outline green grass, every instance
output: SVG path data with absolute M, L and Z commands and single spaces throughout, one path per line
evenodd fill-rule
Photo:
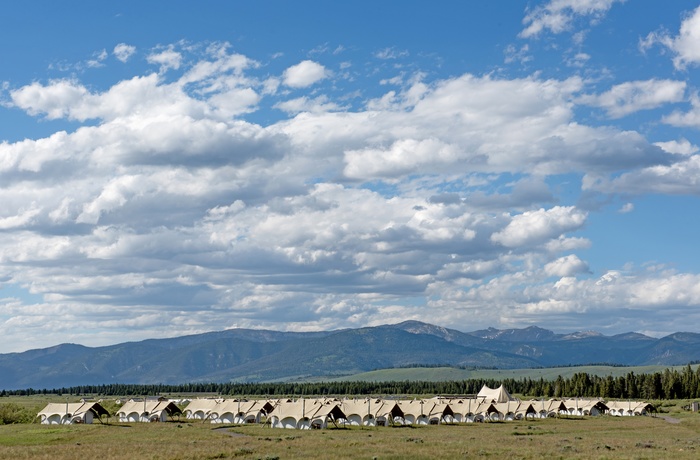
M 0 426 L 0 458 L 57 460 L 79 458 L 121 459 L 135 457 L 142 459 L 209 459 L 228 458 L 273 459 L 368 458 L 390 459 L 411 458 L 610 458 L 691 459 L 700 456 L 700 417 L 696 414 L 678 413 L 681 423 L 671 424 L 659 418 L 645 417 L 614 417 L 570 418 L 515 422 L 392 428 L 388 427 L 296 431 L 257 426 L 228 427 L 214 431 L 212 424 L 176 422 L 171 423 L 86 425 L 60 427 L 23 424 Z
M 256 425 L 222 427 L 208 423 L 181 421 L 162 423 L 120 423 L 113 417 L 103 424 L 60 426 L 33 424 L 0 425 L 0 459 L 49 459 L 56 460 L 80 458 L 121 459 L 125 457 L 136 457 L 140 459 L 265 459 L 376 458 L 381 459 L 420 458 L 612 458 L 687 459 L 700 457 L 700 415 L 681 410 L 688 400 L 660 401 L 662 413 L 681 421 L 675 425 L 660 417 L 568 417 L 544 420 L 435 426 L 350 428 L 304 431 L 277 429 Z M 42 396 L 1 398 L 0 404 L 10 403 L 29 408 L 49 402 L 66 401 L 64 396 Z
M 448 367 L 438 367 L 434 368 L 426 367 L 385 369 L 355 374 L 326 380 L 331 381 L 369 381 L 373 382 L 390 381 L 455 381 L 473 379 L 489 379 L 500 380 L 508 378 L 516 379 L 527 378 L 538 380 L 542 378 L 546 380 L 554 380 L 560 375 L 564 378 L 570 377 L 577 373 L 586 373 L 605 377 L 609 375 L 613 377 L 624 376 L 631 372 L 638 374 L 646 374 L 658 372 L 662 372 L 666 369 L 675 369 L 682 371 L 685 366 L 640 366 L 628 367 L 606 366 L 578 366 L 574 367 L 561 367 L 534 369 L 501 369 L 497 370 L 483 369 L 464 369 Z M 696 364 L 693 369 L 697 368 Z

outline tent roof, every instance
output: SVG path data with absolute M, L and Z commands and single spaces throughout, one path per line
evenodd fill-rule
M 539 412 L 544 411 L 548 413 L 551 412 L 558 412 L 561 410 L 566 410 L 567 408 L 563 401 L 554 399 L 550 399 L 546 400 L 531 400 L 530 402 L 535 410 Z
M 39 416 L 44 415 L 48 417 L 52 415 L 62 415 L 71 414 L 71 416 L 81 415 L 91 410 L 96 416 L 109 415 L 109 412 L 97 402 L 81 402 L 77 403 L 50 403 L 36 415 Z
M 260 402 L 255 400 L 247 401 L 233 399 L 229 400 L 223 400 L 211 411 L 220 415 L 227 413 L 238 414 L 240 413 L 247 414 L 251 412 L 256 412 L 262 409 L 265 402 Z
M 427 400 L 425 405 L 428 409 L 425 413 L 430 418 L 437 416 L 441 418 L 446 415 L 454 416 L 454 412 L 451 407 L 447 402 L 434 400 Z
M 192 400 L 185 409 L 185 411 L 195 412 L 200 410 L 206 413 L 210 411 L 219 404 L 222 400 L 218 399 L 204 398 L 200 398 Z
M 466 398 L 468 399 L 463 399 L 456 402 L 450 403 L 450 407 L 454 413 L 467 415 L 470 414 L 478 414 L 484 412 L 491 404 L 490 400 L 487 402 L 482 399 L 478 399 Z
M 432 405 L 421 400 L 402 400 L 397 402 L 399 406 L 404 415 L 412 415 L 416 417 L 427 414 L 428 410 Z
M 169 415 L 180 414 L 181 411 L 177 405 L 167 400 L 147 400 L 143 401 L 131 400 L 127 402 L 119 409 L 118 414 L 127 414 L 133 412 L 141 414 L 147 413 L 150 414 L 166 411 Z
M 485 385 L 484 385 L 477 395 L 478 398 L 482 398 L 486 401 L 492 401 L 496 403 L 501 403 L 515 400 L 505 388 L 503 385 L 500 386 L 496 389 L 492 389 Z
M 347 418 L 340 406 L 340 402 L 328 400 L 303 399 L 291 402 L 282 402 L 277 405 L 271 413 L 280 419 L 287 417 L 292 417 L 296 419 L 306 418 L 310 419 L 332 415 L 335 418 Z
M 596 407 L 600 410 L 607 410 L 608 406 L 603 403 L 600 399 L 590 399 L 574 398 L 570 398 L 563 401 L 567 409 L 573 409 L 590 410 L 594 407 Z

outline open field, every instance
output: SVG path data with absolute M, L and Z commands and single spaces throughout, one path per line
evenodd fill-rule
M 535 380 L 542 378 L 546 380 L 554 380 L 560 375 L 564 378 L 569 378 L 578 373 L 585 373 L 605 377 L 610 376 L 615 377 L 624 376 L 631 372 L 635 374 L 643 374 L 660 373 L 667 369 L 674 369 L 681 371 L 687 366 L 637 366 L 631 367 L 609 366 L 590 366 L 559 367 L 528 369 L 464 369 L 449 367 L 424 367 L 384 369 L 345 376 L 333 379 L 325 379 L 332 381 L 368 381 L 372 382 L 391 381 L 454 381 L 474 379 L 487 379 L 500 380 L 509 378 L 516 379 L 529 378 Z M 691 365 L 692 369 L 696 370 L 699 365 Z
M 166 423 L 134 424 L 113 423 L 101 425 L 44 426 L 36 424 L 0 425 L 0 459 L 72 459 L 76 458 L 205 459 L 236 458 L 264 459 L 377 458 L 455 458 L 494 457 L 517 458 L 697 458 L 700 453 L 700 418 L 695 414 L 673 414 L 681 420 L 678 424 L 670 423 L 659 417 L 606 417 L 568 418 L 513 422 L 392 428 L 386 427 L 318 430 L 306 431 L 275 429 L 259 426 L 228 427 L 216 429 L 209 423 L 170 422 Z
M 258 425 L 223 426 L 195 421 L 178 420 L 165 423 L 118 423 L 113 416 L 104 424 L 56 426 L 31 423 L 0 426 L 0 459 L 66 459 L 83 458 L 120 459 L 126 456 L 144 459 L 222 459 L 227 458 L 260 459 L 375 458 L 382 459 L 415 458 L 460 458 L 491 457 L 523 458 L 663 458 L 687 459 L 700 457 L 700 415 L 681 410 L 688 400 L 661 401 L 659 417 L 566 417 L 553 419 L 455 425 L 402 427 L 340 428 L 307 431 L 276 429 Z M 66 399 L 56 395 L 2 398 L 0 404 L 14 404 L 27 409 Z

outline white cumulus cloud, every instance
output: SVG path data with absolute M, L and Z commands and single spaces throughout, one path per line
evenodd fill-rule
M 641 110 L 648 110 L 656 108 L 664 104 L 679 102 L 684 99 L 685 90 L 687 85 L 685 81 L 667 80 L 653 80 L 626 82 L 616 85 L 609 90 L 599 95 L 590 95 L 582 96 L 578 101 L 583 104 L 603 108 L 611 118 L 619 118 Z
M 557 206 L 550 209 L 540 209 L 536 211 L 528 211 L 513 217 L 509 224 L 501 231 L 494 233 L 491 237 L 492 241 L 508 247 L 517 247 L 527 245 L 539 244 L 559 237 L 564 233 L 578 229 L 585 223 L 588 214 L 572 206 Z
M 130 57 L 134 55 L 136 51 L 136 47 L 129 45 L 125 43 L 120 43 L 114 47 L 113 52 L 114 56 L 121 62 L 126 63 L 130 58 Z
M 329 73 L 324 66 L 316 62 L 309 60 L 305 60 L 297 64 L 286 69 L 283 74 L 283 83 L 287 86 L 294 88 L 304 88 L 312 85 L 328 77 Z
M 672 36 L 664 31 L 656 32 L 652 32 L 640 41 L 640 49 L 645 50 L 658 43 L 670 50 L 674 54 L 673 61 L 674 67 L 679 70 L 684 70 L 688 65 L 697 66 L 700 62 L 700 7 L 698 7 L 682 21 L 678 35 Z
M 156 64 L 160 66 L 160 72 L 164 72 L 170 69 L 179 69 L 182 61 L 182 54 L 171 48 L 160 51 L 153 52 L 146 57 L 147 61 L 152 64 Z
M 550 0 L 545 4 L 534 8 L 526 14 L 523 23 L 527 26 L 520 33 L 521 37 L 526 38 L 535 37 L 546 30 L 556 34 L 568 30 L 576 17 L 591 17 L 593 22 L 600 19 L 612 6 L 616 2 L 622 2 L 625 0 Z

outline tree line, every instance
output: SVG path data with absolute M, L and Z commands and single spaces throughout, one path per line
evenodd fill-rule
M 49 394 L 68 395 L 126 396 L 141 396 L 203 393 L 219 395 L 223 397 L 234 396 L 268 397 L 333 396 L 440 395 L 474 395 L 485 385 L 495 388 L 503 384 L 510 392 L 533 398 L 597 397 L 605 399 L 689 399 L 700 398 L 700 366 L 695 372 L 689 364 L 681 370 L 667 369 L 662 372 L 643 374 L 628 373 L 619 377 L 591 375 L 582 371 L 567 378 L 560 376 L 553 380 L 525 378 L 517 379 L 509 378 L 501 380 L 491 379 L 473 379 L 454 381 L 401 381 L 379 382 L 355 381 L 288 383 L 190 383 L 174 385 L 158 384 L 149 385 L 139 384 L 117 384 L 85 385 L 47 389 L 1 390 L 0 396 Z

